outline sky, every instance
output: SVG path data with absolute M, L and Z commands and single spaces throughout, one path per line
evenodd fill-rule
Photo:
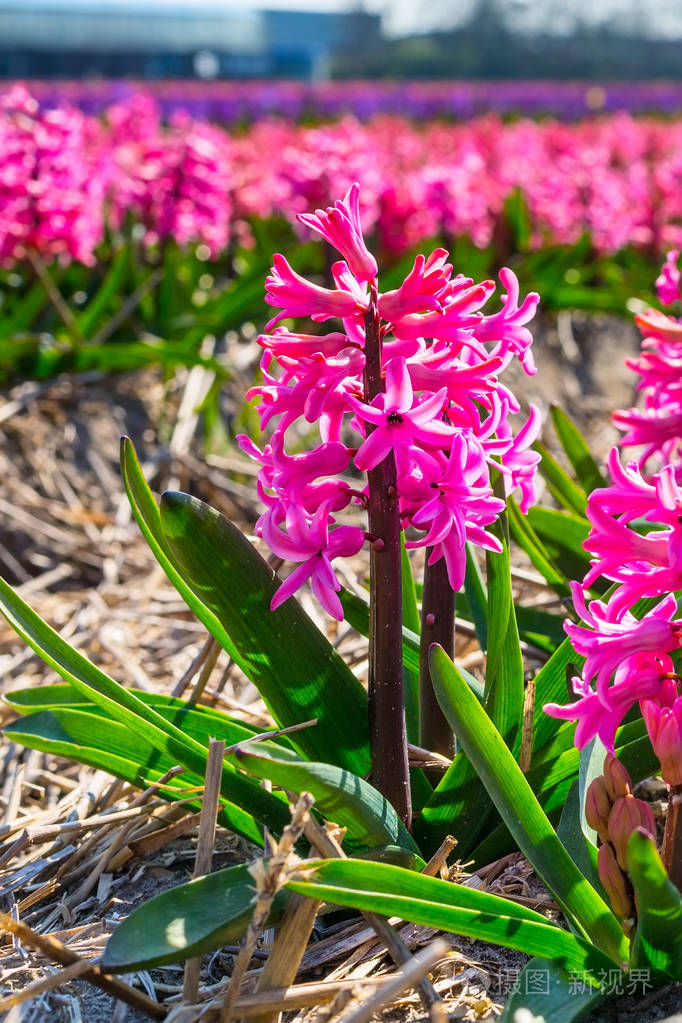
M 518 30 L 532 33 L 545 30 L 560 33 L 570 33 L 580 19 L 589 25 L 605 25 L 651 38 L 682 38 L 682 0 L 565 0 L 497 0 L 510 25 Z M 180 6 L 225 9 L 229 7 L 247 9 L 271 8 L 328 11 L 342 11 L 362 9 L 383 14 L 386 32 L 396 35 L 453 27 L 468 19 L 476 4 L 476 0 L 135 0 L 135 8 Z M 44 6 L 64 7 L 131 6 L 131 0 L 40 0 Z M 0 0 L 20 7 L 25 0 Z

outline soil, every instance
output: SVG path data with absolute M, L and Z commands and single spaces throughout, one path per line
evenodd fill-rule
M 118 472 L 118 439 L 122 432 L 133 436 L 154 490 L 185 489 L 205 499 L 250 530 L 258 510 L 251 466 L 232 450 L 206 457 L 194 398 L 208 382 L 181 370 L 170 384 L 152 370 L 138 375 L 67 377 L 45 384 L 22 384 L 7 393 L 1 406 L 0 571 L 49 622 L 122 683 L 163 692 L 190 690 L 206 636 L 158 568 L 130 515 Z M 98 772 L 6 742 L 0 766 L 0 909 L 13 913 L 38 932 L 54 934 L 79 957 L 96 959 L 117 923 L 145 899 L 192 876 L 197 829 L 171 840 L 179 815 L 153 797 L 125 837 L 122 854 L 107 860 L 121 827 L 102 825 L 90 847 L 87 830 L 2 857 L 22 831 L 128 807 L 138 793 Z M 535 326 L 537 376 L 508 382 L 546 413 L 552 403 L 560 404 L 580 426 L 598 457 L 604 457 L 617 436 L 608 419 L 609 411 L 634 401 L 634 379 L 623 360 L 638 351 L 640 337 L 629 321 L 563 314 L 558 322 L 547 319 Z M 495 1020 L 526 957 L 482 943 L 449 938 L 454 955 L 434 976 L 452 1019 Z M 6 1021 L 136 1023 L 148 1017 L 78 978 L 8 1010 Z M 267 724 L 266 712 L 253 688 L 235 673 L 221 654 L 201 698 L 257 724 Z M 0 694 L 57 680 L 4 624 L 0 628 Z M 2 993 L 19 992 L 56 971 L 48 959 L 6 939 L 0 946 Z M 680 985 L 631 1006 L 626 1003 L 587 1018 L 592 1022 L 617 1020 L 654 1023 L 682 1007 Z M 542 905 L 550 899 L 521 859 L 493 881 L 491 890 L 530 893 Z M 251 342 L 240 345 L 235 361 L 240 368 L 224 397 L 224 412 L 230 420 L 239 406 L 257 351 Z M 160 1002 L 182 991 L 182 969 L 171 966 L 136 978 Z M 213 868 L 252 858 L 255 851 L 222 830 L 217 837 Z M 202 989 L 215 984 L 231 971 L 235 949 L 203 960 Z M 398 1023 L 425 1018 L 419 1001 L 413 997 L 383 1010 L 380 1018 Z M 356 960 L 345 968 L 332 960 L 298 981 L 327 975 L 333 965 L 340 975 L 359 976 Z M 364 968 L 385 973 L 390 963 L 367 946 Z M 153 828 L 169 837 L 152 852 L 141 852 Z M 433 932 L 413 928 L 408 937 L 414 949 L 431 940 Z M 4 707 L 0 721 L 10 721 L 14 712 Z M 29 870 L 29 881 L 21 884 L 21 869 Z M 92 879 L 99 857 L 105 867 Z M 555 446 L 548 428 L 546 442 Z

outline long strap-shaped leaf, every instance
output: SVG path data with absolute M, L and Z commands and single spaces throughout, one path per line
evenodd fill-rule
M 50 751 L 94 765 L 117 774 L 115 758 L 121 757 L 139 766 L 137 783 L 144 785 L 149 768 L 166 773 L 178 763 L 178 759 L 147 740 L 141 728 L 134 729 L 108 717 L 83 710 L 63 707 L 37 713 L 8 725 L 6 730 L 29 747 L 45 749 L 47 743 L 60 743 L 63 748 Z M 258 822 L 266 824 L 277 833 L 281 832 L 290 819 L 286 804 L 252 779 L 226 765 L 221 790 L 229 802 L 224 808 L 223 823 L 258 844 L 261 840 L 261 831 Z M 183 776 L 178 779 L 187 787 L 204 781 L 195 771 L 195 781 L 189 782 Z
M 638 829 L 630 837 L 627 850 L 628 871 L 637 897 L 638 911 L 638 924 L 633 946 L 633 966 L 663 975 L 667 978 L 682 981 L 682 899 L 678 890 L 668 877 L 654 842 L 642 829 Z
M 161 523 L 172 559 L 197 597 L 212 614 L 205 622 L 210 629 L 216 620 L 220 623 L 220 635 L 228 635 L 235 660 L 255 685 L 277 722 L 284 727 L 317 717 L 317 725 L 292 736 L 292 742 L 312 759 L 330 762 L 361 775 L 369 770 L 368 712 L 366 692 L 335 650 L 293 597 L 273 612 L 269 606 L 278 584 L 276 575 L 240 531 L 214 509 L 184 493 L 165 493 L 161 503 Z
M 456 667 L 439 646 L 433 646 L 430 653 L 430 667 L 436 693 L 442 708 L 517 844 L 567 914 L 586 935 L 618 963 L 627 958 L 627 947 L 619 923 L 606 904 L 579 871 L 562 845 L 519 766 L 496 729 L 459 674 Z
M 175 763 L 182 763 L 202 778 L 205 772 L 207 755 L 206 746 L 189 736 L 129 690 L 118 684 L 67 642 L 38 616 L 13 590 L 6 581 L 0 578 L 0 610 L 15 630 L 42 659 L 49 666 L 91 702 L 101 707 L 110 717 L 136 732 L 154 748 L 168 754 Z M 226 762 L 223 766 L 222 791 L 229 798 L 231 780 L 238 772 Z
M 284 761 L 259 749 L 252 742 L 239 747 L 235 752 L 237 762 L 254 774 L 288 790 L 296 792 L 309 791 L 314 796 L 316 808 L 326 817 L 347 828 L 347 837 L 353 844 L 368 847 L 387 845 L 397 845 L 418 853 L 419 849 L 389 802 L 369 783 L 347 771 L 326 763 Z
M 613 962 L 595 946 L 549 922 L 539 914 L 494 895 L 395 867 L 361 860 L 325 860 L 304 879 L 287 882 L 287 889 L 309 897 L 388 916 L 395 915 L 403 919 L 533 954 L 549 956 L 566 970 L 588 973 L 596 978 L 600 970 L 613 968 Z
M 107 749 L 98 748 L 93 744 L 100 739 L 102 718 L 94 722 L 90 714 L 90 740 L 86 736 L 77 742 L 71 733 L 70 722 L 64 719 L 65 711 L 56 714 L 44 711 L 10 724 L 4 729 L 13 739 L 33 749 L 70 759 L 107 772 L 142 789 L 158 781 L 175 765 L 172 758 L 157 751 L 143 759 Z M 222 804 L 218 817 L 219 823 L 256 844 L 262 844 L 261 830 L 253 816 L 240 806 L 230 802 Z M 159 791 L 161 796 L 170 801 L 186 799 L 186 789 L 195 787 L 200 792 L 204 778 L 189 772 L 168 781 Z M 186 803 L 189 809 L 200 810 L 201 797 Z M 118 724 L 109 720 L 105 723 L 111 727 Z M 280 822 L 279 831 L 284 826 Z
M 501 553 L 487 552 L 486 558 L 488 586 L 488 649 L 487 656 L 484 707 L 508 745 L 512 747 L 521 721 L 524 698 L 524 671 L 511 585 L 508 521 L 506 511 L 495 524 L 490 527 L 502 545 Z
M 141 471 L 132 443 L 124 437 L 121 444 L 121 465 L 124 484 L 136 519 L 155 557 L 190 608 L 256 686 L 280 726 L 287 726 L 317 717 L 319 724 L 296 735 L 295 745 L 307 755 L 345 767 L 361 775 L 369 770 L 368 708 L 366 692 L 331 645 L 293 598 L 273 613 L 268 606 L 276 587 L 275 576 L 254 548 L 232 524 L 202 503 L 180 495 L 166 497 L 163 529 L 160 512 Z

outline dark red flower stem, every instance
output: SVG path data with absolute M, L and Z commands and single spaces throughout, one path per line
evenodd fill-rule
M 434 564 L 425 566 L 421 622 L 419 691 L 420 709 L 420 746 L 448 757 L 454 756 L 454 735 L 438 703 L 433 687 L 428 664 L 428 652 L 432 643 L 438 643 L 452 659 L 454 655 L 455 609 L 455 595 L 449 583 L 445 559 L 441 559 Z M 427 562 L 433 548 L 427 548 Z
M 407 827 L 411 825 L 411 801 L 403 689 L 401 560 L 400 543 L 401 529 L 395 460 L 392 452 L 369 473 L 368 532 L 378 539 L 370 546 L 369 704 L 372 783 L 387 798 Z M 364 396 L 367 404 L 386 389 L 381 367 L 381 337 L 376 288 L 371 287 L 369 307 L 365 319 L 365 345 Z M 374 428 L 367 424 L 368 434 Z
M 663 841 L 662 856 L 663 862 L 670 879 L 682 893 L 682 785 L 670 787 L 668 808 Z

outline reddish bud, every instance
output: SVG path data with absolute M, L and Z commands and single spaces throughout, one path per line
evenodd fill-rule
M 603 775 L 608 796 L 613 804 L 618 798 L 632 793 L 632 783 L 626 768 L 613 754 L 609 753 L 605 758 L 604 762 Z
M 639 827 L 644 828 L 653 838 L 656 833 L 654 818 L 650 806 L 630 794 L 618 798 L 613 805 L 608 820 L 608 828 L 610 840 L 614 847 L 618 864 L 622 870 L 627 871 L 627 845 L 632 832 Z
M 599 876 L 609 898 L 614 913 L 619 917 L 625 919 L 634 916 L 634 908 L 630 894 L 627 878 L 618 865 L 613 848 L 609 843 L 605 843 L 598 849 L 597 862 Z
M 609 838 L 608 820 L 612 804 L 608 794 L 604 777 L 600 776 L 593 780 L 587 790 L 585 801 L 585 815 L 588 823 L 597 833 L 602 842 L 607 843 Z

